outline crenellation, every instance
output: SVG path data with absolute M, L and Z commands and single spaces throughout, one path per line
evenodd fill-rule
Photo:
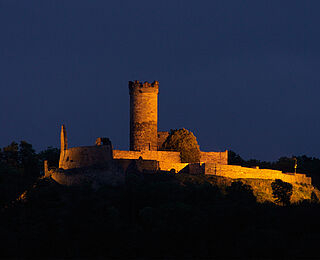
M 129 93 L 131 94 L 136 92 L 137 93 L 157 93 L 158 95 L 159 87 L 159 82 L 157 81 L 152 82 L 154 83 L 150 83 L 146 81 L 144 83 L 140 82 L 137 80 L 133 81 L 129 81 Z
M 228 152 L 227 150 L 224 152 L 200 152 L 200 162 L 207 163 L 211 163 L 222 164 L 227 165 L 228 163 Z

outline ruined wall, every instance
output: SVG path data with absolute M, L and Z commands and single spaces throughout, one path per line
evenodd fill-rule
M 169 171 L 174 168 L 177 173 L 183 169 L 188 166 L 188 163 L 181 163 L 180 154 L 179 152 L 163 151 L 131 151 L 113 150 L 113 156 L 114 160 L 118 162 L 125 171 L 134 160 L 137 166 L 141 171 L 146 170 L 153 171 L 151 170 L 157 171 L 155 170 Z M 140 156 L 143 160 L 139 160 Z
M 171 171 L 173 168 L 177 173 L 184 169 L 188 166 L 188 163 L 179 163 L 165 162 L 161 161 L 163 162 L 159 162 L 159 166 L 160 170 L 165 171 Z
M 188 170 L 189 174 L 196 174 L 194 175 L 204 174 L 205 172 L 205 163 L 190 163 L 188 166 Z
M 167 131 L 158 131 L 158 150 L 161 150 L 162 146 L 162 145 L 165 141 L 169 135 L 169 132 Z
M 145 160 L 121 159 L 114 159 L 114 163 L 115 161 L 124 171 L 125 172 L 129 169 L 127 168 L 132 168 L 136 169 L 141 172 L 147 171 L 151 172 L 155 172 L 159 170 L 159 162 L 154 160 Z
M 158 110 L 158 94 L 159 86 L 157 81 L 151 84 L 147 82 L 143 83 L 143 84 L 138 81 L 133 82 L 129 81 L 130 105 L 130 150 L 134 151 L 147 150 L 157 151 L 157 132 Z
M 143 151 L 139 152 L 135 151 L 128 151 L 114 150 L 113 153 L 114 160 L 118 162 L 125 171 L 134 160 L 136 164 L 138 169 L 141 171 L 145 170 L 154 171 L 160 170 L 165 171 L 169 171 L 173 169 L 177 172 L 179 172 L 187 167 L 189 163 L 181 163 L 180 156 L 180 152 L 162 151 Z M 138 160 L 141 156 L 143 160 Z
M 68 148 L 67 136 L 66 129 L 65 125 L 62 125 L 61 128 L 60 140 L 61 142 L 61 151 L 67 150 Z
M 125 181 L 125 176 L 124 172 L 122 168 L 118 166 L 118 164 L 112 161 L 108 161 L 103 167 L 92 167 L 76 168 L 67 170 L 59 169 L 49 169 L 47 173 L 46 172 L 46 177 L 50 177 L 60 184 L 63 185 L 70 186 L 89 185 L 93 188 L 98 188 L 102 185 L 119 186 L 124 185 Z
M 179 152 L 165 151 L 131 151 L 113 150 L 113 158 L 116 159 L 139 159 L 139 157 L 142 157 L 142 159 L 147 160 L 155 160 L 161 162 L 181 163 L 180 154 Z
M 305 174 L 286 174 L 276 170 L 248 168 L 239 166 L 231 165 L 222 165 L 209 163 L 205 163 L 204 168 L 205 174 L 209 174 L 232 178 L 244 178 L 267 179 L 272 179 L 270 180 L 280 179 L 286 182 L 293 183 L 298 183 L 311 184 L 311 178 L 306 176 Z
M 44 160 L 44 175 L 45 177 L 49 177 L 50 176 L 49 172 L 48 161 L 46 160 Z
M 87 167 L 100 164 L 112 160 L 112 145 L 103 145 L 101 146 L 90 146 L 78 147 L 70 148 L 66 150 L 61 152 L 59 164 L 59 168 L 66 169 L 79 168 L 83 167 Z
M 227 165 L 228 163 L 228 152 L 227 150 L 224 152 L 200 152 L 200 157 L 201 155 L 200 162 L 209 163 L 213 163 Z

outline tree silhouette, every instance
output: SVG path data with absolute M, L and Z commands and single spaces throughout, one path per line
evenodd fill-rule
M 238 165 L 243 166 L 244 162 L 245 162 L 241 157 L 240 155 L 231 150 L 229 150 L 228 153 L 228 164 L 233 165 Z
M 236 182 L 232 182 L 231 186 L 230 186 L 226 188 L 227 195 L 227 199 L 231 200 L 235 202 L 251 203 L 255 203 L 256 202 L 256 198 L 253 193 L 252 187 L 250 185 L 244 184 L 240 181 L 234 181 Z
M 273 198 L 274 197 L 276 202 L 283 205 L 289 205 L 290 203 L 290 199 L 292 194 L 292 190 L 293 188 L 292 184 L 285 182 L 279 179 L 276 179 L 275 181 L 271 183 L 272 190 L 273 194 Z
M 172 151 L 176 151 L 180 152 L 181 161 L 184 162 L 188 163 L 195 162 L 200 162 L 200 151 L 198 143 L 196 138 L 191 131 L 189 131 L 183 128 L 184 129 L 172 130 L 171 130 L 169 135 L 165 141 L 162 146 L 162 150 Z
M 31 144 L 30 144 L 25 141 L 21 141 L 19 147 L 19 161 L 21 166 L 24 170 L 24 174 L 31 176 L 38 176 L 39 174 L 38 156 L 37 155 Z
M 11 143 L 11 144 L 3 148 L 2 159 L 2 160 L 6 165 L 17 168 L 19 167 L 19 147 L 18 143 L 14 142 Z
M 43 161 L 46 160 L 48 161 L 48 166 L 51 167 L 58 167 L 59 165 L 60 149 L 51 147 L 48 147 L 46 150 L 42 151 L 38 154 L 39 156 L 39 160 L 41 161 L 41 165 L 43 165 Z
M 311 196 L 311 203 L 319 203 L 319 199 L 314 191 L 312 191 Z

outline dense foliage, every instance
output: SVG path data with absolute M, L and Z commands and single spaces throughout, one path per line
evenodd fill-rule
M 60 153 L 60 149 L 54 148 L 52 147 L 48 147 L 46 150 L 42 151 L 38 154 L 40 162 L 41 163 L 43 164 L 43 161 L 46 160 L 48 161 L 48 166 L 51 167 L 58 167 L 59 163 Z
M 227 195 L 226 198 L 236 200 L 236 203 L 240 203 L 243 202 L 251 204 L 256 202 L 256 197 L 254 196 L 252 187 L 250 185 L 244 184 L 240 181 L 234 181 L 236 182 L 232 182 L 232 184 L 226 188 Z
M 171 130 L 169 135 L 163 144 L 162 148 L 163 150 L 172 151 L 176 151 L 180 152 L 181 160 L 183 162 L 189 163 L 196 162 L 200 162 L 200 151 L 198 143 L 196 138 L 191 131 L 189 131 L 183 128 L 184 129 L 181 129 Z
M 0 150 L 0 161 L 1 165 L 7 167 L 21 171 L 22 174 L 26 176 L 35 176 L 39 175 L 38 163 L 37 156 L 34 149 L 33 150 L 32 145 L 24 141 L 21 141 L 20 144 L 13 142 L 9 145 Z
M 43 161 L 48 160 L 50 166 L 57 166 L 59 158 L 59 149 L 50 147 L 44 151 L 37 154 L 31 145 L 25 141 L 21 141 L 20 143 L 14 142 L 0 150 L 0 206 L 13 200 L 33 184 L 39 176 L 43 175 Z
M 293 188 L 292 184 L 285 182 L 279 179 L 276 179 L 275 181 L 271 183 L 272 191 L 274 197 L 277 203 L 284 205 L 289 205 L 290 203 L 290 199 L 292 195 Z

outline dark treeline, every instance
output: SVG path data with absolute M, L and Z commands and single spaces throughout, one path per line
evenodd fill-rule
M 48 160 L 49 165 L 54 166 L 58 165 L 60 151 L 59 149 L 50 147 L 40 153 L 36 153 L 31 144 L 30 144 L 25 141 L 22 141 L 18 144 L 17 142 L 13 142 L 9 145 L 0 149 L 0 205 L 15 199 L 31 185 L 43 174 L 43 161 Z

